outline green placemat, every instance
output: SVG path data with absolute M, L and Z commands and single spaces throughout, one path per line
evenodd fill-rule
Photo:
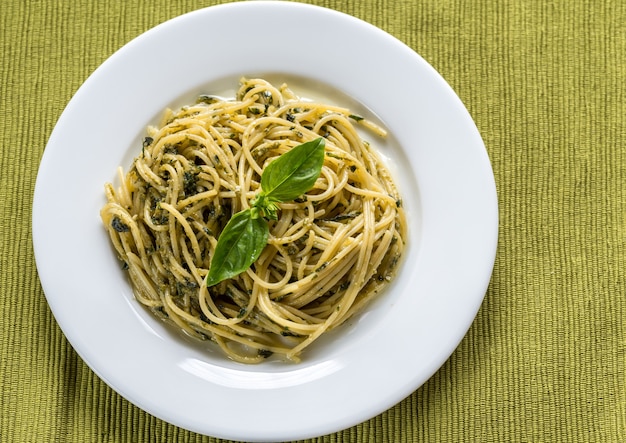
M 356 427 L 311 441 L 322 442 L 478 441 L 483 442 L 626 442 L 626 254 L 625 249 L 626 123 L 626 1 L 477 0 L 372 0 L 356 2 L 321 0 L 309 2 L 344 11 L 377 25 L 407 43 L 442 73 L 468 107 L 482 135 L 493 164 L 500 204 L 500 242 L 492 280 L 482 307 L 470 331 L 451 358 L 422 388 L 388 411 Z M 52 316 L 39 283 L 34 262 L 30 223 L 32 198 L 39 161 L 56 120 L 76 89 L 101 62 L 132 38 L 170 17 L 218 2 L 181 0 L 125 1 L 56 0 L 40 1 L 4 0 L 0 12 L 0 282 L 0 442 L 217 442 L 168 424 L 131 405 L 94 375 L 68 344 Z

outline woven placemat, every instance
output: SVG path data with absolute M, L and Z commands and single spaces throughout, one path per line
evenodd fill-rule
M 384 29 L 416 50 L 444 76 L 467 106 L 482 135 L 491 158 L 499 194 L 500 240 L 493 276 L 482 307 L 467 336 L 444 366 L 421 388 L 390 410 L 356 427 L 310 441 L 323 442 L 477 441 L 482 442 L 626 442 L 625 210 L 626 162 L 626 1 L 467 0 L 462 2 L 434 0 L 372 0 L 356 2 L 320 0 L 309 2 L 350 13 Z M 39 161 L 56 120 L 76 89 L 101 62 L 132 38 L 171 17 L 218 2 L 182 0 L 124 1 L 54 0 L 40 1 L 4 0 L 0 15 L 0 290 L 0 442 L 215 442 L 219 440 L 188 432 L 150 416 L 110 389 L 85 365 L 65 339 L 51 313 L 36 275 L 31 234 L 32 197 Z

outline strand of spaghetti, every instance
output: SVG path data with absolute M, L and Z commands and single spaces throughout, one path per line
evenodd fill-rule
M 283 316 L 285 320 L 293 322 L 302 325 L 320 325 L 324 323 L 324 319 L 312 316 L 309 315 L 302 311 L 283 304 L 276 304 L 275 309 Z
M 296 299 L 295 292 L 300 290 L 302 294 L 307 297 L 303 304 L 309 303 L 311 298 L 315 298 L 314 293 L 309 293 L 310 288 L 314 284 L 319 287 L 319 278 L 323 279 L 326 275 L 335 273 L 337 270 L 337 266 L 346 266 L 350 264 L 350 256 L 358 249 L 359 239 L 346 245 L 333 257 L 332 261 L 326 261 L 318 262 L 317 267 L 322 269 L 311 273 L 307 279 L 300 279 L 296 282 L 287 285 L 273 294 L 276 297 L 285 297 L 285 302 L 293 305 Z M 336 272 L 340 275 L 344 273 Z
M 106 211 L 110 218 L 110 223 L 116 217 L 123 226 L 126 226 L 126 230 L 130 233 L 138 255 L 143 256 L 145 255 L 145 249 L 141 235 L 137 224 L 127 211 L 118 204 L 116 203 L 110 203 L 105 205 Z M 125 241 L 129 241 L 128 236 L 117 235 L 122 245 Z M 126 246 L 117 252 L 123 252 L 132 249 L 128 246 Z M 113 230 L 109 233 L 111 234 L 117 231 Z
M 117 199 L 122 207 L 130 207 L 132 200 L 132 192 L 130 188 L 129 183 L 126 179 L 122 168 L 118 166 L 117 171 L 118 179 L 120 183 L 120 187 L 119 187 L 117 195 Z
M 163 209 L 170 213 L 178 222 L 186 234 L 187 238 L 191 243 L 194 254 L 196 260 L 200 261 L 201 252 L 198 243 L 197 239 L 193 230 L 187 221 L 178 210 L 170 204 L 162 202 L 160 205 L 162 209 Z
M 376 271 L 365 264 L 370 262 L 371 252 L 371 247 L 360 249 L 356 267 L 357 271 L 356 280 L 356 287 L 362 288 L 371 275 L 367 274 L 372 274 Z M 373 244 L 372 238 L 374 233 L 374 215 L 371 211 L 371 199 L 366 198 L 363 202 L 363 213 L 365 214 L 362 234 L 364 243 L 369 245 Z M 339 309 L 338 310 L 339 314 L 338 318 L 340 319 L 345 316 L 360 291 L 347 291 L 347 295 L 351 295 L 345 304 L 345 298 L 338 302 Z
M 308 222 L 304 219 L 300 219 L 289 227 L 288 231 L 283 234 L 284 235 L 278 236 L 271 235 L 268 239 L 268 244 L 277 244 L 284 245 L 296 242 L 308 233 L 309 229 L 304 225 Z
M 201 285 L 199 296 L 200 306 L 203 312 L 209 320 L 219 325 L 232 326 L 242 322 L 245 320 L 245 315 L 228 318 L 224 315 L 222 313 L 208 293 L 208 289 L 205 285 Z M 248 305 L 246 308 L 246 313 L 251 312 L 252 308 L 256 302 L 255 297 L 251 297 Z
M 313 202 L 316 202 L 326 200 L 340 191 L 340 188 L 336 188 L 336 180 L 335 179 L 336 175 L 327 167 L 323 167 L 321 171 L 320 177 L 316 182 L 311 191 L 307 192 L 307 199 Z M 315 194 L 313 192 L 322 190 L 322 192 Z
M 168 271 L 163 263 L 160 255 L 153 253 L 154 254 L 149 254 L 150 266 L 146 268 L 147 267 L 143 267 L 145 272 L 153 277 L 153 281 L 157 281 L 157 277 L 167 275 Z
M 357 272 L 356 265 L 358 255 L 355 250 L 344 257 L 345 263 L 339 264 L 336 270 L 338 275 L 330 274 L 325 278 L 326 282 L 322 281 L 320 283 L 319 293 L 324 294 L 331 291 L 333 281 L 336 283 L 343 280 L 348 286 L 348 288 L 353 288 L 360 289 L 354 281 L 353 274 Z M 307 306 L 313 309 L 320 308 L 327 305 L 329 311 L 336 309 L 335 297 L 331 296 L 326 299 L 322 305 L 317 305 L 312 302 L 316 299 L 310 291 L 302 291 L 294 296 L 286 299 L 285 303 L 303 310 L 307 311 Z M 339 285 L 335 294 L 339 298 L 344 299 L 346 294 Z
M 291 321 L 285 318 L 281 313 L 275 302 L 272 301 L 267 294 L 261 293 L 258 299 L 259 306 L 264 314 L 268 316 L 268 318 L 280 326 L 301 334 L 308 334 L 316 330 L 318 326 L 316 325 L 303 324 Z
M 256 343 L 248 338 L 238 335 L 245 331 L 246 332 L 253 332 L 255 331 L 240 329 L 233 329 L 233 332 L 230 332 L 226 329 L 206 323 L 199 318 L 188 314 L 176 305 L 168 291 L 167 290 L 164 299 L 164 306 L 173 314 L 175 314 L 174 318 L 179 319 L 185 319 L 188 323 L 193 324 L 202 328 L 202 330 L 213 333 L 217 337 L 221 337 L 226 338 L 231 341 L 240 343 L 249 346 L 262 348 L 267 345 L 265 344 Z M 187 327 L 186 323 L 180 322 L 182 326 Z M 279 347 L 276 351 L 280 352 Z
M 242 355 L 238 353 L 231 350 L 229 343 L 219 336 L 215 336 L 214 339 L 220 348 L 228 357 L 237 362 L 247 364 L 255 364 L 261 362 L 263 359 L 263 357 L 259 355 L 254 356 Z
M 160 192 L 165 192 L 166 188 L 163 184 L 164 180 L 160 177 L 154 172 L 143 162 L 139 161 L 135 161 L 134 165 L 134 170 L 148 183 L 155 188 Z
M 322 253 L 319 260 L 322 263 L 328 262 L 331 257 L 340 257 L 342 252 L 339 250 L 355 248 L 359 246 L 359 242 L 363 241 L 361 234 L 357 234 L 363 228 L 364 218 L 362 214 L 352 219 L 349 224 L 343 225 L 336 230 L 332 241 L 327 246 Z
M 149 229 L 155 233 L 160 231 L 163 232 L 167 232 L 169 228 L 166 224 L 157 224 L 156 219 L 153 218 L 151 213 L 152 209 L 151 207 L 151 203 L 149 199 L 145 199 L 143 206 L 143 216 L 142 220 Z M 137 208 L 137 205 L 134 206 Z
M 290 350 L 287 354 L 287 358 L 293 358 L 299 354 L 307 347 L 310 345 L 325 332 L 334 324 L 335 320 L 339 315 L 339 311 L 335 310 L 327 320 L 303 341 L 299 344 Z
M 200 208 L 207 205 L 212 199 L 218 195 L 217 189 L 212 189 L 207 191 L 201 192 L 186 198 L 177 202 L 176 210 L 180 212 L 182 210 L 187 207 L 187 211 L 190 213 L 198 212 Z M 196 206 L 189 206 L 194 203 L 196 203 Z
M 186 266 L 193 277 L 193 279 L 198 286 L 202 286 L 203 278 L 201 275 L 201 271 L 198 268 L 195 263 L 200 262 L 199 257 L 192 257 L 192 256 L 186 244 L 185 238 L 182 235 L 180 238 L 180 244 L 183 257 L 183 261 Z
M 152 282 L 146 275 L 140 258 L 136 254 L 128 253 L 127 257 L 127 261 L 131 278 L 140 290 L 136 295 L 144 305 L 151 307 L 160 305 L 160 298 L 157 291 Z
M 271 247 L 266 247 L 261 255 L 257 260 L 257 265 L 253 268 L 249 268 L 245 271 L 251 279 L 258 285 L 268 290 L 275 290 L 285 286 L 291 278 L 293 270 L 293 263 L 289 260 L 285 260 L 286 266 L 283 275 L 281 279 L 272 283 L 268 278 L 271 271 L 270 267 L 274 255 L 279 254 L 283 257 L 288 257 L 284 249 L 278 245 L 274 245 Z
M 270 235 L 275 239 L 281 239 L 292 236 L 294 232 L 296 233 L 299 231 L 308 229 L 308 225 L 316 218 L 316 212 L 312 202 L 307 199 L 304 203 L 299 203 L 296 207 L 292 206 L 292 210 L 287 209 L 288 205 L 281 203 L 280 205 L 282 213 L 280 219 L 276 221 L 270 231 Z
M 384 200 L 389 204 L 393 204 L 396 205 L 397 200 L 393 196 L 377 191 L 372 191 L 365 189 L 356 187 L 348 183 L 345 187 L 349 191 L 354 194 L 356 194 L 364 197 L 377 198 Z

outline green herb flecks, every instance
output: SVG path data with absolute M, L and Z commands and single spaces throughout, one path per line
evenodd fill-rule
M 277 220 L 278 203 L 294 200 L 312 188 L 320 175 L 324 160 L 325 140 L 321 138 L 298 145 L 271 162 L 264 170 L 261 177 L 261 192 L 250 202 L 251 207 L 235 214 L 226 225 L 218 240 L 206 280 L 206 285 L 210 287 L 224 280 L 234 277 L 248 269 L 258 258 L 266 245 L 269 234 L 268 220 Z
M 121 221 L 119 217 L 114 217 L 111 222 L 111 225 L 115 231 L 121 233 L 130 231 L 130 227 L 126 224 Z
M 183 177 L 183 188 L 186 196 L 191 196 L 197 194 L 196 184 L 197 186 L 199 171 L 195 172 L 185 171 Z
M 273 353 L 271 350 L 264 349 L 259 349 L 258 351 L 258 355 L 264 358 L 267 358 L 274 354 Z
M 216 97 L 204 94 L 197 96 L 196 102 L 197 104 L 202 103 L 209 105 L 221 101 Z

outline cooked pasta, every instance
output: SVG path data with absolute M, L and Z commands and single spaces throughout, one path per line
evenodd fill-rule
M 243 79 L 233 100 L 200 95 L 196 103 L 174 111 L 167 110 L 160 126 L 148 128 L 141 151 L 126 174 L 119 168 L 119 189 L 105 183 L 106 202 L 100 214 L 115 249 L 127 272 L 137 301 L 193 337 L 214 341 L 232 360 L 255 364 L 273 354 L 297 363 L 303 350 L 328 330 L 333 329 L 358 312 L 392 280 L 405 245 L 406 223 L 400 197 L 387 168 L 367 142 L 363 141 L 354 126 L 363 125 L 378 136 L 385 136 L 385 130 L 343 108 L 300 99 L 285 85 L 277 87 L 262 79 Z M 220 233 L 232 215 L 247 208 L 260 190 L 260 175 L 267 164 L 296 145 L 322 136 L 326 140 L 323 169 L 313 188 L 295 200 L 279 204 L 278 220 L 271 220 L 268 242 L 257 261 L 243 273 L 208 288 L 204 282 Z

